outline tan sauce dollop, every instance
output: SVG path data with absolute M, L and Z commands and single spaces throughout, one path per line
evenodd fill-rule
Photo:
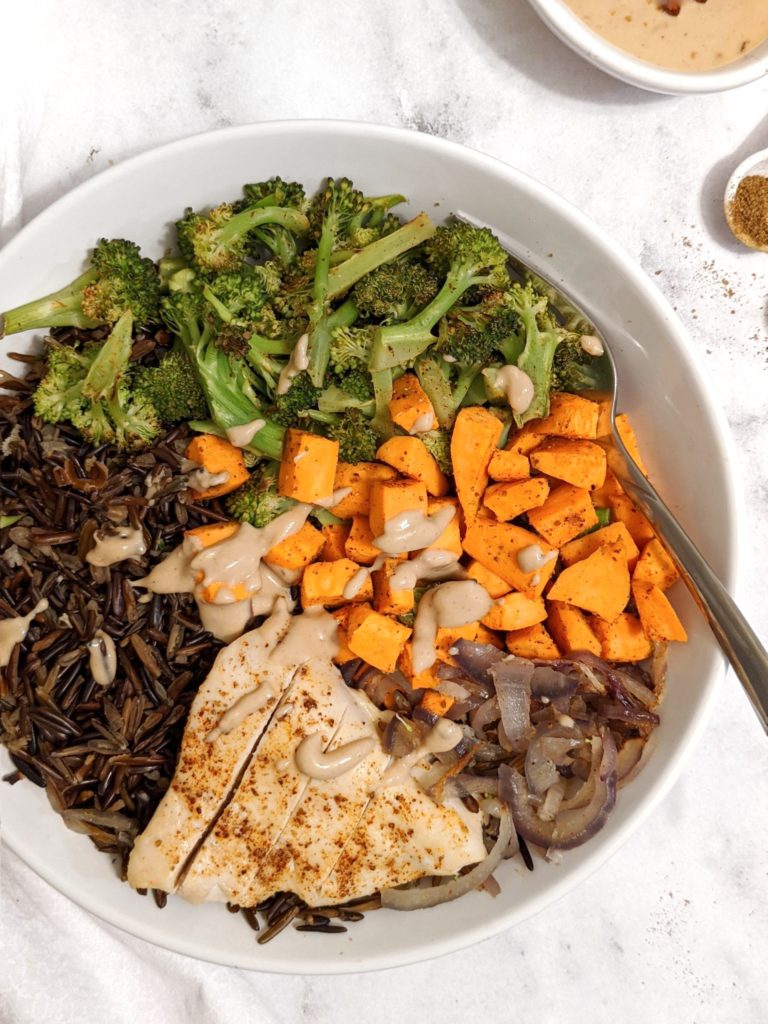
M 768 3 L 764 0 L 709 0 L 705 3 L 683 0 L 679 16 L 670 16 L 661 9 L 657 0 L 565 0 L 568 6 L 596 33 L 617 47 L 638 58 L 654 65 L 672 70 L 692 72 L 710 70 L 733 62 L 768 39 Z

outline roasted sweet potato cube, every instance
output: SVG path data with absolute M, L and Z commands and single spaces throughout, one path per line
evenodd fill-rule
M 382 444 L 377 451 L 377 459 L 389 465 L 407 477 L 423 482 L 429 494 L 440 497 L 448 493 L 450 485 L 447 477 L 443 474 L 434 458 L 418 437 L 404 436 L 397 436 L 389 439 Z
M 249 475 L 241 449 L 234 446 L 227 440 L 211 434 L 201 434 L 194 436 L 187 446 L 185 453 L 186 457 L 201 466 L 212 475 L 227 473 L 227 479 L 221 483 L 199 490 L 193 491 L 194 496 L 201 500 L 222 496 L 236 490 L 248 480 Z
M 278 476 L 278 488 L 280 494 L 302 502 L 313 503 L 327 501 L 333 493 L 338 459 L 339 446 L 338 442 L 310 433 L 291 428 L 286 433 Z
M 542 506 L 528 512 L 528 521 L 532 528 L 554 547 L 560 547 L 599 522 L 587 490 L 570 484 L 562 484 L 552 490 Z
M 621 541 L 600 546 L 588 557 L 562 570 L 548 592 L 548 598 L 552 601 L 561 601 L 593 613 L 610 622 L 615 621 L 627 605 L 630 591 L 630 578 L 624 548 Z
M 546 499 L 549 493 L 549 485 L 545 477 L 531 477 L 524 480 L 501 482 L 488 487 L 484 496 L 484 505 L 501 521 L 509 521 L 534 508 L 540 507 Z
M 534 420 L 524 425 L 520 430 L 511 432 L 506 445 L 505 449 L 526 456 L 541 444 L 545 436 L 538 428 L 539 420 Z
M 357 656 L 348 648 L 347 641 L 346 626 L 350 611 L 353 606 L 350 603 L 332 611 L 331 614 L 337 621 L 337 641 L 339 648 L 337 653 L 333 658 L 334 663 L 338 665 L 342 665 L 350 661 L 355 660 Z
M 331 523 L 323 526 L 321 531 L 324 539 L 324 544 L 321 553 L 321 559 L 324 561 L 331 561 L 346 557 L 345 544 L 350 531 L 350 523 Z
M 421 511 L 426 515 L 428 511 L 427 489 L 423 482 L 409 479 L 404 480 L 376 481 L 371 485 L 369 518 L 371 530 L 374 537 L 379 537 L 384 533 L 387 521 L 402 513 L 409 511 Z
M 305 522 L 299 531 L 286 538 L 269 550 L 265 556 L 265 560 L 273 565 L 290 570 L 299 570 L 303 569 L 318 557 L 325 544 L 325 539 L 322 533 L 310 524 Z
M 347 621 L 347 643 L 351 651 L 369 664 L 384 672 L 393 672 L 401 651 L 411 634 L 412 630 L 393 619 L 366 606 L 356 606 L 352 610 Z
M 590 491 L 602 486 L 605 480 L 607 464 L 605 450 L 593 441 L 564 438 L 548 438 L 530 454 L 531 467 L 539 472 Z
M 397 667 L 410 683 L 413 689 L 432 688 L 437 687 L 441 681 L 437 671 L 442 663 L 438 660 L 429 668 L 419 673 L 414 673 L 412 643 L 409 639 L 404 646 L 399 657 Z
M 601 642 L 601 657 L 608 661 L 625 662 L 638 662 L 650 657 L 652 650 L 652 645 L 645 633 L 638 617 L 628 612 L 623 612 L 617 619 L 610 623 L 596 616 L 590 616 L 589 621 L 590 626 Z
M 482 620 L 482 624 L 491 629 L 502 631 L 512 631 L 522 629 L 543 621 L 547 618 L 547 612 L 544 601 L 541 597 L 530 597 L 520 592 L 511 592 L 500 598 Z
M 620 437 L 631 457 L 643 474 L 647 476 L 647 469 L 640 453 L 637 437 L 627 415 L 623 413 L 616 415 L 616 427 Z
M 547 627 L 563 655 L 567 656 L 580 651 L 587 651 L 597 656 L 601 655 L 601 642 L 590 626 L 588 617 L 579 608 L 557 601 L 548 600 Z
M 560 653 L 552 637 L 541 622 L 526 628 L 506 633 L 506 645 L 509 652 L 521 658 L 553 660 L 560 657 Z
M 633 582 L 651 583 L 665 590 L 672 586 L 679 578 L 679 574 L 673 561 L 660 541 L 654 538 L 645 545 L 634 569 Z
M 626 494 L 608 497 L 608 506 L 612 511 L 614 518 L 624 523 L 636 544 L 640 548 L 655 537 L 655 532 L 649 521 Z
M 478 513 L 488 482 L 488 467 L 502 432 L 502 422 L 484 407 L 467 407 L 458 412 L 451 439 L 451 455 L 456 491 L 468 525 Z
M 373 544 L 374 535 L 371 530 L 367 516 L 355 515 L 352 520 L 350 530 L 345 543 L 345 551 L 346 557 L 362 565 L 371 565 L 381 553 Z
M 595 507 L 610 507 L 610 498 L 626 494 L 612 470 L 609 468 L 606 473 L 605 481 L 602 486 L 592 491 L 591 496 L 592 502 Z
M 463 639 L 482 644 L 490 644 L 494 646 L 500 646 L 501 642 L 497 634 L 489 630 L 479 622 L 475 622 L 457 627 L 442 627 L 437 630 L 435 645 L 438 660 L 454 666 L 457 664 L 451 652 L 459 640 Z
M 372 577 L 374 596 L 374 609 L 383 614 L 404 615 L 414 609 L 414 591 L 410 589 L 394 589 L 391 583 L 392 575 L 402 561 L 396 558 L 386 558 L 380 568 L 372 573 Z
M 331 509 L 332 513 L 342 519 L 348 519 L 355 515 L 369 515 L 370 492 L 373 482 L 377 480 L 393 480 L 397 478 L 397 472 L 390 466 L 376 462 L 363 462 L 355 464 L 339 462 L 337 466 L 334 483 L 334 491 L 350 488 L 350 493 Z
M 510 523 L 503 523 L 477 518 L 468 526 L 464 539 L 464 550 L 493 573 L 505 580 L 511 588 L 521 591 L 532 597 L 540 596 L 555 568 L 556 558 L 550 558 L 539 568 L 526 573 L 520 566 L 518 557 L 526 548 L 534 548 L 545 558 L 554 552 L 554 548 L 534 533 Z
M 659 587 L 649 583 L 633 582 L 632 592 L 643 629 L 651 641 L 670 641 L 687 642 L 687 634 L 681 622 L 665 594 Z
M 595 440 L 597 433 L 600 408 L 596 402 L 578 395 L 567 393 L 553 393 L 550 398 L 550 410 L 547 416 L 537 421 L 536 428 L 540 433 L 550 436 L 566 438 Z
M 431 402 L 421 385 L 417 376 L 412 373 L 405 373 L 393 383 L 392 398 L 388 404 L 390 415 L 394 423 L 407 433 L 418 433 L 437 428 L 438 422 Z
M 636 564 L 639 552 L 637 546 L 625 526 L 622 522 L 616 522 L 586 535 L 575 539 L 562 546 L 560 550 L 560 556 L 566 567 L 587 557 L 603 544 L 619 542 L 624 546 L 628 566 L 631 572 Z
M 430 498 L 428 502 L 428 514 L 431 516 L 440 509 L 451 506 L 455 508 L 455 514 L 437 540 L 429 546 L 430 549 L 449 551 L 455 555 L 457 559 L 461 557 L 463 553 L 460 524 L 460 512 L 458 501 L 452 498 Z
M 220 522 L 216 523 L 210 523 L 185 531 L 185 536 L 194 538 L 204 548 L 206 548 L 223 541 L 234 535 L 239 529 L 242 523 L 238 522 Z
M 449 711 L 455 702 L 454 698 L 446 694 L 439 693 L 434 689 L 430 689 L 422 695 L 418 705 L 424 710 L 432 714 L 442 717 Z
M 491 598 L 497 599 L 510 592 L 511 586 L 503 579 L 476 559 L 471 559 L 466 568 L 467 574 L 469 578 L 474 580 L 484 587 Z
M 488 467 L 488 476 L 495 481 L 513 481 L 525 479 L 530 476 L 530 462 L 527 456 L 516 451 L 496 448 L 493 452 Z
M 372 600 L 373 590 L 369 574 L 355 562 L 347 558 L 326 562 L 314 562 L 305 568 L 301 582 L 301 605 L 305 608 L 315 605 L 323 605 L 329 607 L 339 606 L 348 602 L 363 602 Z M 344 591 L 361 572 L 366 572 L 362 584 L 351 597 L 346 597 Z

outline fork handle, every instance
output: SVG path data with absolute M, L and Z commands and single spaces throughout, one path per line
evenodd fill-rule
M 768 654 L 755 633 L 707 561 L 653 487 L 631 460 L 627 459 L 627 472 L 621 481 L 630 495 L 654 526 L 677 567 L 684 582 L 706 618 L 714 635 L 741 682 L 764 729 L 768 735 Z

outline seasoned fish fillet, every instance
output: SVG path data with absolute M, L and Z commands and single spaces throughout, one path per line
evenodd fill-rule
M 277 610 L 259 629 L 249 632 L 220 651 L 209 674 L 195 696 L 185 730 L 175 775 L 145 831 L 137 837 L 128 864 L 128 882 L 136 888 L 155 888 L 170 892 L 174 891 L 186 862 L 232 790 L 254 749 L 283 689 L 291 682 L 295 669 L 271 663 L 270 657 L 288 628 L 291 618 L 283 602 L 279 602 Z M 266 682 L 273 686 L 275 696 L 229 732 L 221 734 L 212 743 L 208 739 L 225 712 L 248 693 Z

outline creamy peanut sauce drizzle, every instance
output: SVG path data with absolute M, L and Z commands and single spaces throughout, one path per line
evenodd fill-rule
M 522 572 L 528 574 L 536 572 L 558 557 L 558 551 L 554 550 L 545 554 L 538 543 L 534 543 L 523 548 L 517 554 L 517 562 L 519 567 Z
M 412 752 L 398 759 L 386 770 L 378 784 L 377 790 L 385 789 L 394 786 L 401 786 L 405 783 L 413 768 L 429 754 L 445 752 L 451 750 L 459 743 L 463 736 L 462 728 L 451 720 L 441 718 L 435 724 L 423 742 Z
M 228 471 L 222 471 L 217 473 L 213 473 L 203 467 L 200 467 L 191 471 L 188 476 L 187 481 L 188 486 L 193 490 L 201 492 L 205 491 L 211 488 L 217 487 L 228 482 L 230 475 Z
M 117 653 L 114 640 L 102 630 L 97 630 L 93 638 L 85 644 L 89 654 L 89 671 L 94 681 L 100 686 L 105 687 L 110 685 L 115 679 L 117 667 Z
M 9 663 L 15 646 L 25 640 L 32 621 L 36 615 L 48 609 L 49 605 L 47 599 L 41 599 L 27 615 L 8 618 L 0 621 L 0 668 L 5 668 Z
M 291 352 L 288 362 L 280 373 L 277 388 L 277 395 L 283 395 L 288 391 L 292 382 L 299 373 L 307 369 L 309 364 L 308 349 L 309 335 L 305 333 L 299 338 Z
M 437 658 L 435 646 L 438 628 L 457 627 L 482 619 L 490 610 L 494 603 L 486 589 L 474 580 L 463 580 L 439 584 L 424 595 L 419 603 L 414 625 L 412 648 L 413 671 L 416 675 L 430 668 Z
M 445 580 L 463 573 L 455 554 L 448 550 L 428 548 L 415 557 L 403 562 L 395 569 L 390 578 L 390 587 L 394 590 L 413 590 L 420 580 Z
M 106 534 L 99 530 L 95 532 L 93 539 L 93 546 L 87 553 L 85 557 L 89 564 L 99 567 L 109 567 L 122 561 L 142 556 L 147 550 L 142 528 L 133 529 L 127 526 L 117 527 L 114 533 Z
M 498 370 L 495 380 L 495 386 L 504 392 L 511 410 L 516 414 L 522 414 L 529 408 L 534 396 L 534 385 L 529 375 L 514 365 L 506 364 Z
M 421 510 L 406 510 L 386 520 L 384 533 L 373 540 L 373 545 L 388 555 L 400 554 L 429 547 L 438 540 L 456 514 L 456 509 L 452 506 L 447 506 L 428 516 Z
M 409 431 L 409 434 L 414 435 L 427 432 L 431 430 L 435 421 L 433 412 L 430 411 L 423 414 L 416 419 Z
M 572 0 L 565 0 L 568 6 L 596 33 L 617 47 L 648 63 L 673 70 L 693 72 L 713 69 L 733 62 L 768 39 L 768 3 L 764 0 L 709 0 L 705 3 L 683 0 L 679 15 L 674 17 L 662 11 L 657 0 Z
M 300 742 L 294 754 L 294 761 L 299 771 L 311 778 L 321 780 L 336 779 L 352 769 L 376 748 L 376 739 L 372 736 L 359 738 L 334 749 L 324 750 L 323 739 L 320 733 L 312 733 Z
M 266 424 L 265 419 L 255 419 L 249 422 L 231 427 L 226 430 L 226 434 L 228 439 L 233 446 L 240 448 L 245 448 L 250 444 L 254 437 Z
M 604 355 L 604 346 L 600 338 L 594 335 L 582 335 L 580 343 L 582 350 L 589 355 L 594 357 L 598 357 Z

